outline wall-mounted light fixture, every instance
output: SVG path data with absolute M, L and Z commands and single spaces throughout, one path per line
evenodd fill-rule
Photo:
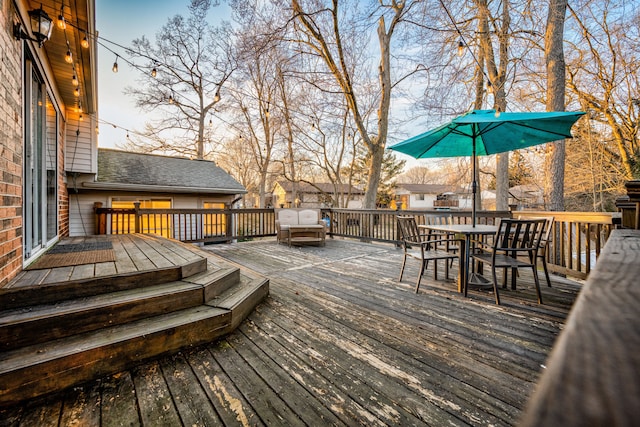
M 26 39 L 38 42 L 40 48 L 44 42 L 50 37 L 52 29 L 52 20 L 42 8 L 42 5 L 39 9 L 35 9 L 28 12 L 30 24 L 30 29 L 33 37 L 24 31 L 22 26 L 19 22 L 14 25 L 14 36 L 17 40 Z

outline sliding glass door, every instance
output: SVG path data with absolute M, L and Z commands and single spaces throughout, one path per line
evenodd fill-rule
M 25 62 L 25 91 L 24 150 L 23 213 L 24 259 L 28 259 L 45 247 L 46 243 L 57 236 L 57 197 L 58 193 L 57 184 L 57 114 L 46 93 L 45 86 L 39 74 L 30 60 Z M 52 128 L 47 133 L 47 122 Z

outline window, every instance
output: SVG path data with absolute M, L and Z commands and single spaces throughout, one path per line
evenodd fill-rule
M 204 231 L 204 237 L 217 236 L 226 235 L 226 215 L 222 213 L 205 213 L 203 221 Z M 203 209 L 224 209 L 226 204 L 217 202 L 203 202 Z
M 423 201 L 425 200 L 425 194 L 423 193 L 419 194 L 416 194 L 415 196 L 416 200 Z
M 172 238 L 172 217 L 168 214 L 150 214 L 141 216 L 140 232 L 150 234 L 156 234 L 168 238 Z M 140 209 L 169 209 L 173 206 L 171 199 L 142 199 L 138 200 L 118 197 L 112 199 L 111 208 L 118 209 L 134 209 L 134 201 L 140 201 Z M 126 234 L 135 232 L 135 216 L 133 212 L 124 212 L 121 214 L 113 214 L 111 224 L 112 234 Z

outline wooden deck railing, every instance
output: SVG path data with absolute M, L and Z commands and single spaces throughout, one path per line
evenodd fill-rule
M 148 233 L 161 235 L 186 242 L 226 242 L 270 236 L 275 236 L 275 214 L 273 209 L 117 209 L 96 207 L 96 234 Z M 554 230 L 547 250 L 548 264 L 551 271 L 580 279 L 586 278 L 592 268 L 613 228 L 612 213 L 549 212 L 536 211 L 517 211 L 518 216 L 554 216 Z M 399 213 L 417 216 L 419 222 L 424 222 L 424 214 L 435 214 L 443 211 L 403 210 L 327 209 L 320 210 L 328 226 L 328 235 L 332 237 L 344 237 L 370 241 L 398 242 L 398 234 L 396 217 Z M 500 211 L 480 211 L 478 215 L 478 224 L 494 224 L 499 218 L 512 216 L 512 212 Z M 456 223 L 471 223 L 471 211 L 447 211 Z

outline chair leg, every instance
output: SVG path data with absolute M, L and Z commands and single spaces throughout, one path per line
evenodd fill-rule
M 398 282 L 401 282 L 402 280 L 403 273 L 405 268 L 407 256 L 406 257 L 406 253 L 403 258 L 403 260 L 400 272 L 399 279 L 398 277 Z
M 420 283 L 423 273 L 427 266 L 428 262 L 423 260 L 421 263 L 421 264 L 417 280 L 416 284 L 415 293 L 417 294 L 419 289 Z
M 537 296 L 538 300 L 538 304 L 542 304 L 542 299 L 540 287 L 539 283 L 539 279 L 537 271 L 535 264 L 532 267 L 536 289 Z
M 551 287 L 550 277 L 549 275 L 546 258 L 547 257 L 543 256 L 539 258 L 543 259 L 542 260 L 542 263 L 544 272 L 548 287 Z
M 500 305 L 500 301 L 498 287 L 497 280 L 497 276 L 495 267 L 492 267 L 493 284 L 494 290 L 495 300 L 497 305 Z M 505 273 L 506 276 L 506 270 L 504 273 Z

